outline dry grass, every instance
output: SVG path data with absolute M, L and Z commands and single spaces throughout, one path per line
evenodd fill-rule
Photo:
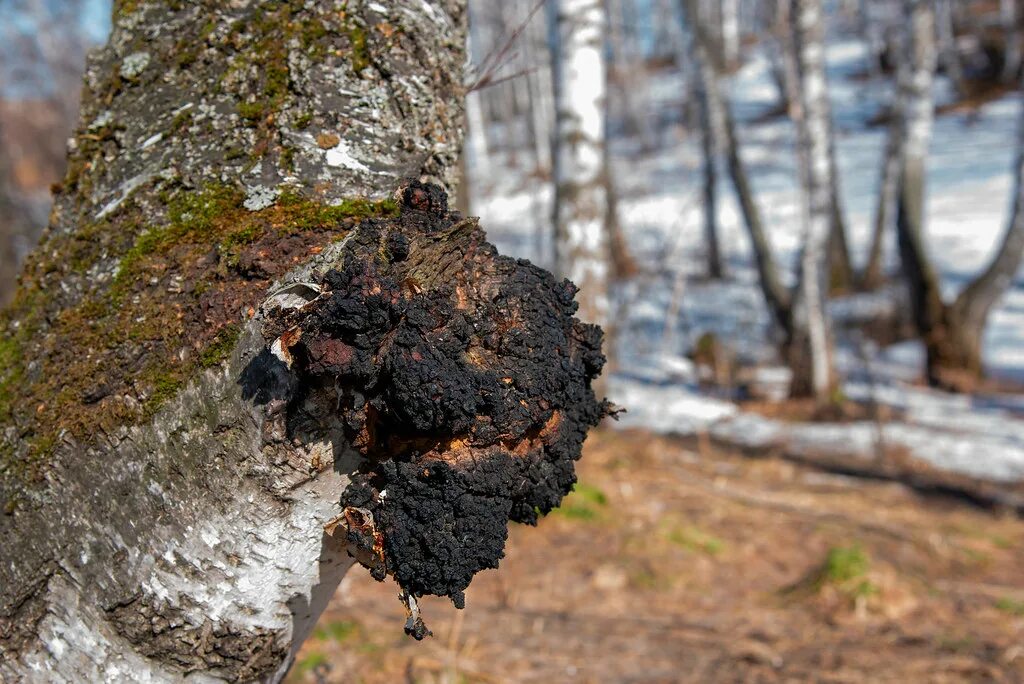
M 403 615 L 393 584 L 375 584 L 363 571 L 352 572 L 323 618 L 317 636 L 304 647 L 290 682 L 651 682 L 766 681 L 883 682 L 1024 681 L 1024 525 L 1016 517 L 992 515 L 952 500 L 922 497 L 897 484 L 850 480 L 772 458 L 756 459 L 705 450 L 701 459 L 680 443 L 639 432 L 601 432 L 591 437 L 580 470 L 581 485 L 560 512 L 542 521 L 538 529 L 514 527 L 501 570 L 481 574 L 470 589 L 465 612 L 437 600 L 423 601 L 435 638 L 419 644 L 401 634 Z

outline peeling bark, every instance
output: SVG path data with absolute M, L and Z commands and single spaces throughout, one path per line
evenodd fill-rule
M 378 467 L 408 468 L 434 458 L 475 483 L 478 455 L 494 456 L 491 474 L 536 472 L 536 490 L 508 489 L 512 476 L 491 484 L 490 497 L 545 512 L 567 491 L 585 430 L 607 410 L 589 388 L 601 365 L 599 330 L 573 321 L 573 289 L 527 264 L 498 257 L 474 222 L 449 212 L 441 188 L 414 183 L 392 200 L 402 177 L 449 182 L 461 142 L 465 12 L 461 2 L 397 2 L 388 3 L 222 2 L 182 3 L 120 2 L 110 43 L 88 63 L 81 123 L 71 147 L 69 168 L 44 241 L 28 263 L 16 301 L 0 321 L 0 539 L 0 677 L 3 681 L 280 680 L 345 572 L 358 560 L 380 574 L 396 574 L 410 595 L 464 584 L 478 566 L 464 568 L 455 585 L 439 585 L 403 568 L 399 539 L 429 542 L 445 530 L 442 518 L 413 527 L 388 507 L 447 500 L 430 482 L 403 497 L 365 497 Z M 466 549 L 493 565 L 500 556 L 505 521 L 489 508 L 490 524 Z M 376 529 L 344 504 L 356 498 L 379 519 Z M 534 370 L 503 373 L 508 363 L 529 356 Z M 557 343 L 547 355 L 534 357 L 527 350 Z

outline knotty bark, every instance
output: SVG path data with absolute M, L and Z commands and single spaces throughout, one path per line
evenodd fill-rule
M 606 410 L 588 386 L 601 367 L 600 330 L 572 320 L 574 290 L 535 268 L 496 255 L 475 223 L 449 211 L 440 188 L 413 183 L 390 199 L 403 177 L 449 182 L 461 142 L 464 5 L 456 0 L 429 3 L 269 2 L 118 3 L 110 43 L 88 62 L 81 120 L 45 240 L 27 265 L 16 300 L 0 322 L 0 539 L 0 679 L 6 681 L 279 680 L 355 556 L 376 574 L 397 576 L 413 613 L 408 629 L 422 637 L 414 597 L 425 592 L 457 594 L 476 570 L 497 564 L 508 519 L 526 520 L 553 507 L 570 486 L 582 437 Z M 475 548 L 450 531 L 485 520 Z M 548 350 L 529 365 L 522 360 L 535 347 Z M 393 482 L 387 493 L 366 488 L 384 479 Z M 462 482 L 476 497 L 450 496 Z M 447 584 L 428 581 L 448 571 Z

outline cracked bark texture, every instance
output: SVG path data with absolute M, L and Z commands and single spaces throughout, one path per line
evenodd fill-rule
M 545 388 L 509 374 L 507 383 L 527 395 L 516 431 L 465 435 L 454 446 L 494 448 L 559 473 L 540 501 L 522 492 L 504 497 L 547 511 L 573 483 L 571 463 L 587 430 L 605 411 L 588 386 L 600 366 L 600 331 L 573 321 L 573 288 L 522 263 L 496 256 L 475 223 L 446 212 L 433 185 L 390 201 L 401 180 L 412 177 L 448 185 L 461 142 L 465 7 L 457 0 L 366 2 L 228 0 L 188 3 L 116 2 L 110 44 L 88 60 L 80 125 L 69 147 L 69 168 L 42 243 L 27 264 L 15 302 L 0 320 L 0 536 L 0 681 L 274 681 L 280 679 L 353 559 L 342 497 L 353 476 L 387 453 L 412 464 L 422 451 L 445 463 L 465 424 L 440 421 L 403 432 L 394 426 L 402 409 L 431 414 L 437 375 L 403 370 L 371 329 L 341 341 L 327 323 L 321 347 L 282 337 L 281 318 L 340 287 L 338 269 L 406 260 L 389 313 L 401 317 L 417 296 L 457 311 L 468 305 L 458 292 L 514 292 L 505 309 L 486 309 L 491 317 L 522 315 L 527 327 L 507 319 L 470 362 L 443 339 L 453 357 L 433 370 L 496 372 L 506 348 L 524 354 L 540 339 L 564 339 L 542 362 L 578 374 L 558 395 L 545 400 Z M 367 404 L 344 406 L 324 398 L 348 382 L 339 343 L 374 358 L 371 341 L 390 365 L 376 373 Z M 285 360 L 293 350 L 304 373 L 314 351 L 322 364 L 297 384 Z M 407 381 L 406 405 L 380 390 L 382 376 Z M 359 434 L 356 415 L 396 440 L 385 443 Z M 466 350 L 484 321 L 463 313 Z M 477 411 L 498 417 L 512 389 Z M 381 293 L 345 289 L 352 307 Z M 456 239 L 434 239 L 440 224 L 459 227 Z M 503 290 L 505 282 L 536 285 L 533 300 L 521 289 Z M 448 275 L 445 279 L 412 273 L 410 263 Z M 474 461 L 451 467 L 471 482 Z M 365 498 L 361 503 L 380 510 L 384 496 Z M 567 420 L 567 402 L 588 415 Z M 553 443 L 561 460 L 542 465 Z M 518 298 L 534 302 L 527 317 Z

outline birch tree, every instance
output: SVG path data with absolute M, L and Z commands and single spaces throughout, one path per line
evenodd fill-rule
M 547 0 L 556 121 L 555 130 L 553 223 L 555 234 L 555 272 L 579 285 L 580 314 L 583 319 L 599 324 L 607 323 L 609 306 L 608 291 L 610 248 L 607 230 L 608 197 L 603 175 L 605 169 L 604 150 L 604 105 L 606 81 L 604 55 L 605 15 L 601 0 Z
M 947 75 L 959 96 L 963 97 L 966 93 L 964 72 L 958 46 L 953 8 L 953 0 L 936 0 L 936 17 L 941 61 Z
M 785 42 L 791 54 L 785 56 L 789 62 L 784 72 L 790 82 L 789 91 L 795 106 L 790 108 L 790 115 L 798 130 L 820 129 L 827 142 L 820 162 L 826 165 L 821 169 L 828 188 L 829 234 L 828 256 L 829 260 L 829 288 L 835 290 L 845 290 L 851 287 L 853 280 L 853 271 L 848 242 L 835 152 L 834 130 L 825 69 L 825 17 L 819 0 L 811 8 L 803 0 L 786 0 L 790 5 L 786 13 L 790 25 L 783 25 L 781 30 L 786 31 Z M 806 164 L 816 162 L 804 159 L 801 163 Z M 802 145 L 803 152 L 809 149 L 807 145 Z M 809 20 L 816 23 L 812 26 L 808 25 Z
M 571 319 L 573 288 L 528 264 L 497 256 L 474 221 L 449 211 L 440 185 L 450 183 L 461 141 L 465 10 L 462 2 L 123 2 L 116 5 L 111 42 L 89 59 L 79 127 L 70 145 L 69 164 L 43 244 L 29 260 L 13 305 L 0 320 L 0 681 L 278 681 L 344 575 L 356 561 L 401 586 L 413 636 L 427 634 L 415 599 L 424 594 L 449 595 L 459 607 L 471 575 L 501 558 L 508 519 L 531 523 L 569 491 L 583 435 L 606 411 L 588 386 L 602 364 L 599 329 Z
M 736 68 L 740 62 L 740 48 L 741 40 L 739 6 L 739 0 L 721 0 L 720 4 L 721 26 L 721 39 L 723 59 L 728 68 Z
M 931 133 L 934 106 L 930 95 L 935 64 L 934 15 L 929 2 L 905 0 L 904 5 L 908 52 L 908 77 L 901 82 L 902 136 L 899 205 L 897 223 L 899 250 L 904 274 L 909 286 L 916 324 L 927 351 L 927 376 L 930 383 L 955 389 L 970 388 L 983 373 L 981 353 L 983 331 L 990 310 L 1012 285 L 1024 252 L 1024 217 L 1022 213 L 1022 143 L 1018 142 L 1015 185 L 1011 217 L 1004 236 L 990 264 L 968 284 L 950 305 L 943 300 L 938 272 L 928 252 L 925 228 L 925 186 L 927 151 Z
M 1012 83 L 1016 82 L 1020 76 L 1022 59 L 1019 12 L 1016 0 L 1000 0 L 1000 19 L 1003 32 L 1005 45 L 1002 78 L 1005 82 Z
M 707 252 L 708 276 L 713 279 L 721 279 L 724 275 L 718 232 L 717 212 L 718 208 L 717 191 L 718 178 L 717 169 L 717 137 L 705 78 L 698 75 L 690 80 L 692 90 L 698 109 L 702 158 L 703 207 L 705 241 Z
M 721 151 L 724 155 L 729 176 L 732 183 L 751 245 L 761 288 L 773 323 L 779 329 L 785 331 L 790 326 L 789 305 L 789 293 L 783 284 L 779 274 L 749 176 L 741 156 L 736 128 L 730 108 L 722 93 L 711 50 L 711 42 L 700 20 L 698 0 L 679 0 L 686 26 L 687 50 L 695 70 L 694 77 L 700 80 L 699 86 L 706 94 L 711 128 L 721 132 Z
M 698 18 L 697 0 L 681 0 L 689 35 L 688 50 L 706 95 L 713 126 L 722 131 L 721 143 L 729 172 L 752 247 L 760 285 L 773 323 L 782 333 L 781 352 L 794 373 L 791 393 L 795 396 L 814 396 L 819 400 L 827 400 L 832 380 L 829 342 L 825 329 L 823 304 L 825 293 L 823 278 L 827 268 L 821 260 L 827 256 L 822 244 L 827 244 L 831 221 L 827 163 L 805 171 L 805 180 L 814 204 L 816 222 L 812 224 L 810 204 L 804 213 L 809 231 L 801 258 L 800 273 L 797 286 L 791 290 L 783 284 L 740 151 L 735 123 L 722 93 L 709 51 L 707 35 Z M 801 136 L 802 154 L 808 159 L 827 159 L 823 152 L 827 145 L 826 136 L 820 124 L 816 132 L 805 131 Z M 812 105 L 806 100 L 815 94 L 813 83 L 811 89 L 801 94 L 797 106 L 804 109 Z M 822 242 L 822 225 L 826 234 Z
M 821 0 L 794 0 L 791 15 L 800 79 L 801 114 L 797 119 L 804 203 L 805 235 L 801 251 L 799 279 L 793 302 L 792 321 L 789 345 L 790 365 L 794 372 L 793 393 L 798 396 L 815 396 L 820 402 L 828 398 L 832 385 L 831 354 L 825 318 L 825 303 L 829 269 L 828 260 L 830 239 L 835 246 L 836 232 L 837 200 L 830 106 L 824 64 L 824 18 Z

